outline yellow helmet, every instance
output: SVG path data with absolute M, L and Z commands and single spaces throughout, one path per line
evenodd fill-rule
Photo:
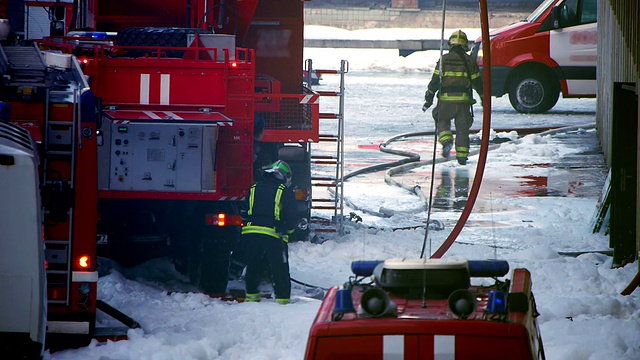
M 469 51 L 467 35 L 462 31 L 460 30 L 456 30 L 458 31 L 453 32 L 449 39 L 448 43 L 450 47 L 456 46 L 461 46 L 465 51 Z

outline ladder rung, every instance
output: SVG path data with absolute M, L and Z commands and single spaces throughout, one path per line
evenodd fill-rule
M 337 183 L 315 183 L 311 185 L 317 187 L 336 187 L 337 185 Z
M 341 72 L 338 70 L 322 70 L 314 69 L 314 70 L 318 76 L 321 76 L 323 74 L 338 74 Z
M 67 240 L 45 240 L 45 244 L 60 245 L 69 245 L 69 241 Z
M 46 151 L 46 155 L 72 155 L 72 152 L 70 151 Z
M 68 271 L 64 270 L 46 270 L 46 273 L 49 274 L 68 274 Z
M 333 199 L 312 199 L 312 202 L 335 202 L 335 200 Z
M 320 136 L 319 139 L 320 142 L 338 142 L 338 139 L 336 138 L 332 138 L 324 137 Z
M 72 89 L 68 90 L 50 90 L 49 93 L 51 95 L 67 95 L 74 94 L 74 90 Z
M 336 165 L 338 164 L 337 160 L 329 161 L 331 160 L 318 160 L 316 161 L 312 161 L 313 164 L 320 165 Z
M 320 119 L 340 119 L 340 114 L 332 113 L 320 113 L 319 116 Z
M 315 160 L 327 160 L 331 159 L 332 160 L 336 160 L 337 158 L 336 156 L 330 155 L 314 155 L 310 157 L 312 158 L 310 159 Z
M 66 304 L 66 300 L 48 300 L 47 302 L 50 304 Z
M 313 206 L 310 208 L 317 210 L 334 210 L 337 208 L 334 206 Z
M 337 140 L 339 138 L 338 135 L 332 134 L 319 134 L 319 138 L 321 139 L 334 140 L 334 139 Z
M 314 181 L 335 181 L 335 178 L 333 177 L 325 177 L 320 176 L 316 177 L 311 177 L 311 180 Z
M 67 121 L 49 121 L 48 124 L 49 125 L 70 126 L 73 126 L 74 124 L 73 122 Z
M 339 96 L 341 95 L 340 92 L 332 91 L 317 91 L 315 92 L 322 96 Z
M 310 222 L 313 224 L 317 224 L 328 225 L 332 223 L 331 220 L 320 218 L 312 218 Z

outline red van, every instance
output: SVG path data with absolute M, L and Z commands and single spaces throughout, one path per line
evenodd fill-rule
M 564 98 L 596 97 L 597 29 L 597 0 L 546 0 L 523 21 L 496 30 L 490 33 L 491 54 L 491 96 L 500 97 L 507 93 L 513 108 L 522 113 L 542 113 L 548 111 L 557 103 L 561 91 Z M 483 54 L 480 38 L 475 42 L 472 54 L 481 68 L 483 64 Z

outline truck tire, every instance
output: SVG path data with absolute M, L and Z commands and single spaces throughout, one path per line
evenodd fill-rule
M 133 27 L 120 30 L 117 35 L 116 41 L 119 46 L 135 46 L 139 47 L 146 46 L 171 47 L 188 47 L 188 36 L 196 33 L 203 34 L 211 34 L 211 31 L 193 28 L 164 28 L 142 27 Z M 125 55 L 131 57 L 139 57 L 152 54 L 156 50 L 126 49 Z M 185 50 L 177 50 L 175 51 L 166 51 L 166 57 L 183 57 Z
M 529 74 L 522 72 L 514 78 L 509 87 L 509 99 L 511 104 L 515 110 L 521 113 L 542 113 L 547 111 L 553 107 L 557 102 L 559 97 L 559 89 L 548 79 L 550 78 L 540 71 Z

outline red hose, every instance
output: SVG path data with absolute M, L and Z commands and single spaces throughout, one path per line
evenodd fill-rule
M 484 96 L 483 107 L 483 128 L 478 163 L 474 179 L 466 205 L 458 221 L 450 234 L 444 242 L 430 258 L 441 258 L 453 244 L 465 225 L 476 201 L 481 184 L 487 158 L 491 118 L 491 76 L 490 74 L 491 60 L 488 23 L 488 16 L 486 0 L 479 0 L 480 4 L 481 29 L 482 33 L 483 65 L 483 92 Z
M 640 269 L 639 271 L 635 276 L 630 283 L 621 293 L 621 295 L 630 295 L 636 288 L 640 286 Z

